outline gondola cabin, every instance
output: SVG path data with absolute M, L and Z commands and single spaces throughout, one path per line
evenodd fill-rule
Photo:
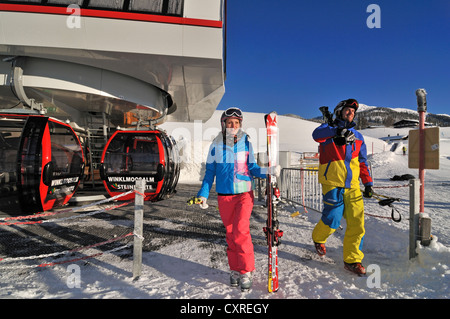
M 17 216 L 41 212 L 66 204 L 75 192 L 83 175 L 84 159 L 82 148 L 78 137 L 70 126 L 55 119 L 43 116 L 0 114 L 0 211 L 11 216 Z
M 136 179 L 143 179 L 146 181 L 145 194 L 145 200 L 150 201 L 156 201 L 164 199 L 174 194 L 180 171 L 179 162 L 179 155 L 177 146 L 172 137 L 168 136 L 165 132 L 157 130 L 149 131 L 116 131 L 109 139 L 104 149 L 102 156 L 100 170 L 100 174 L 107 192 L 111 196 L 116 196 L 129 191 L 135 188 Z M 135 194 L 132 193 L 118 198 L 118 200 L 128 200 L 134 198 Z

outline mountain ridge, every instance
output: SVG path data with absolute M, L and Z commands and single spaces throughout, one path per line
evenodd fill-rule
M 373 126 L 379 126 L 392 127 L 393 124 L 401 120 L 419 120 L 419 115 L 417 111 L 405 108 L 384 107 L 372 106 L 360 103 L 360 106 L 357 112 L 355 121 L 358 123 L 358 128 L 361 129 Z M 440 114 L 426 113 L 426 122 L 436 126 L 445 127 L 450 126 L 450 115 L 446 114 Z M 322 116 L 307 119 L 308 120 L 321 123 L 323 120 Z M 290 113 L 291 114 L 284 114 L 291 117 L 305 119 L 303 117 Z M 334 110 L 330 107 L 330 111 Z

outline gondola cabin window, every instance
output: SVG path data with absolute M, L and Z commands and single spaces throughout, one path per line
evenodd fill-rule
M 160 161 L 159 149 L 156 136 L 132 136 L 129 134 L 124 134 L 122 135 L 117 135 L 115 139 L 111 140 L 103 161 L 106 165 L 106 173 L 111 174 L 118 173 L 124 173 L 129 174 L 133 173 L 138 174 L 145 174 L 156 173 L 158 165 Z

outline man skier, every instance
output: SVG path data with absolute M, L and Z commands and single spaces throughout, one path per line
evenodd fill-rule
M 326 254 L 325 244 L 329 236 L 339 227 L 342 217 L 346 218 L 347 226 L 343 243 L 343 250 L 344 268 L 359 275 L 363 275 L 367 272 L 361 263 L 364 256 L 361 250 L 365 233 L 364 224 L 364 205 L 360 188 L 359 177 L 365 186 L 364 197 L 372 197 L 373 192 L 372 188 L 373 182 L 367 162 L 367 151 L 363 136 L 353 127 L 357 124 L 353 121 L 359 105 L 355 99 L 349 99 L 340 102 L 334 109 L 335 120 L 331 123 L 324 123 L 314 130 L 312 135 L 314 140 L 320 144 L 319 171 L 319 181 L 322 185 L 323 200 L 324 206 L 321 219 L 313 230 L 312 237 L 317 253 L 322 256 Z

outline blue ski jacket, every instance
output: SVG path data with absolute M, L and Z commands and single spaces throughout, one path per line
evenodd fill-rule
M 225 142 L 222 133 L 220 133 L 213 141 L 209 149 L 206 164 L 206 169 L 201 188 L 196 197 L 208 197 L 215 178 L 216 180 L 216 192 L 220 195 L 230 195 L 243 193 L 254 190 L 254 177 L 267 178 L 267 168 L 262 168 L 258 166 L 255 159 L 252 145 L 246 132 L 234 143 Z

